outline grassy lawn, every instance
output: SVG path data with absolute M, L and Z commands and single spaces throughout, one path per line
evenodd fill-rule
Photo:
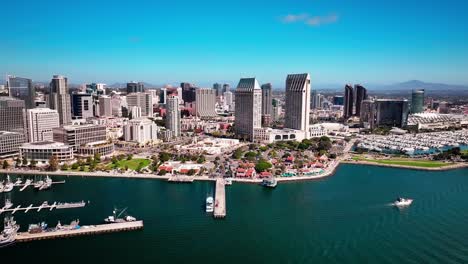
M 148 166 L 151 162 L 151 160 L 147 159 L 141 159 L 136 158 L 138 159 L 126 160 L 122 160 L 117 162 L 117 167 L 120 168 L 124 169 L 126 165 L 128 168 L 132 170 L 136 170 L 141 162 L 142 164 L 142 168 Z M 111 166 L 113 165 L 111 164 L 110 164 Z
M 442 167 L 450 165 L 450 164 L 438 161 L 421 160 L 401 159 L 388 159 L 382 160 L 368 159 L 361 157 L 357 156 L 353 156 L 353 160 L 358 160 L 377 163 L 381 164 L 394 165 L 400 165 L 416 167 L 435 168 Z

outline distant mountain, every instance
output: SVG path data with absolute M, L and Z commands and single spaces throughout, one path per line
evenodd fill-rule
M 388 90 L 394 90 L 392 91 L 401 90 L 424 89 L 427 91 L 468 91 L 468 86 L 464 85 L 456 85 L 437 83 L 427 83 L 422 81 L 416 80 L 413 80 L 405 82 L 388 85 L 382 85 L 378 86 L 370 87 L 371 89 Z

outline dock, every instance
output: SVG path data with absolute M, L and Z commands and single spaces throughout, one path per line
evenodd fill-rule
M 224 179 L 217 179 L 216 182 L 215 198 L 214 217 L 217 218 L 224 218 L 226 215 L 226 208 L 225 187 L 225 183 Z
M 39 212 L 43 209 L 47 209 L 51 211 L 54 209 L 61 209 L 76 208 L 85 207 L 86 204 L 83 200 L 82 202 L 72 203 L 59 203 L 55 202 L 52 204 L 47 204 L 49 203 L 45 202 L 42 204 L 37 206 L 33 206 L 33 204 L 31 204 L 27 207 L 21 207 L 21 205 L 16 206 L 14 209 L 12 205 L 10 208 L 0 208 L 0 214 L 4 213 L 5 212 L 12 212 L 12 214 L 14 214 L 18 211 L 24 211 L 24 213 L 26 213 L 31 210 L 37 210 L 37 212 Z
M 33 186 L 34 184 L 34 182 L 30 182 L 32 183 L 26 184 L 27 183 L 15 185 L 15 187 L 20 187 L 20 192 L 24 191 L 28 186 Z M 52 186 L 54 184 L 64 184 L 65 182 L 65 180 L 61 181 L 59 181 L 51 182 Z M 42 187 L 40 188 L 39 189 L 39 190 L 43 190 L 43 187 Z
M 168 182 L 181 183 L 192 183 L 194 181 L 194 177 L 192 176 L 171 176 L 170 178 L 169 176 Z
M 18 233 L 16 236 L 16 242 L 25 242 L 37 240 L 53 239 L 60 238 L 64 238 L 76 236 L 90 235 L 106 233 L 126 231 L 138 230 L 143 228 L 143 221 L 136 221 L 132 222 L 116 223 L 98 225 L 82 226 L 78 229 L 66 230 L 61 230 L 49 232 L 44 232 L 32 234 L 25 232 Z

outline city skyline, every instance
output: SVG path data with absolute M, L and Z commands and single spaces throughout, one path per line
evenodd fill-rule
M 254 76 L 262 82 L 270 82 L 277 86 L 284 83 L 281 77 L 290 72 L 311 72 L 312 84 L 361 83 L 388 84 L 412 79 L 453 84 L 468 84 L 468 78 L 463 74 L 468 68 L 468 51 L 463 45 L 468 38 L 465 28 L 467 20 L 463 13 L 467 4 L 459 1 L 432 1 L 428 6 L 419 1 L 382 3 L 364 0 L 351 3 L 340 3 L 336 1 L 298 1 L 293 4 L 276 2 L 268 4 L 268 10 L 262 1 L 256 2 L 239 1 L 218 5 L 213 0 L 195 4 L 152 3 L 146 0 L 130 4 L 101 2 L 93 3 L 85 1 L 69 6 L 65 4 L 56 5 L 51 1 L 37 3 L 32 1 L 5 3 L 5 8 L 11 10 L 22 9 L 22 15 L 18 16 L 16 12 L 6 12 L 3 19 L 9 22 L 9 37 L 0 43 L 0 50 L 9 52 L 2 54 L 0 73 L 19 76 L 45 82 L 55 73 L 69 77 L 72 83 L 99 82 L 110 83 L 137 80 L 158 84 L 177 83 L 185 80 L 204 85 L 217 82 L 233 84 L 242 77 Z M 138 20 L 121 19 L 120 14 L 138 13 Z M 427 19 L 431 13 L 437 13 L 437 19 Z M 86 14 L 81 17 L 72 14 Z

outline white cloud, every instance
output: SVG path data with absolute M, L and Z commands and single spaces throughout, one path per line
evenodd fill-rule
M 282 22 L 285 23 L 299 23 L 297 22 L 303 23 L 310 26 L 314 26 L 314 27 L 323 25 L 328 24 L 336 23 L 339 19 L 339 16 L 336 14 L 332 14 L 324 16 L 314 16 L 312 17 L 307 14 L 289 14 L 281 18 Z

